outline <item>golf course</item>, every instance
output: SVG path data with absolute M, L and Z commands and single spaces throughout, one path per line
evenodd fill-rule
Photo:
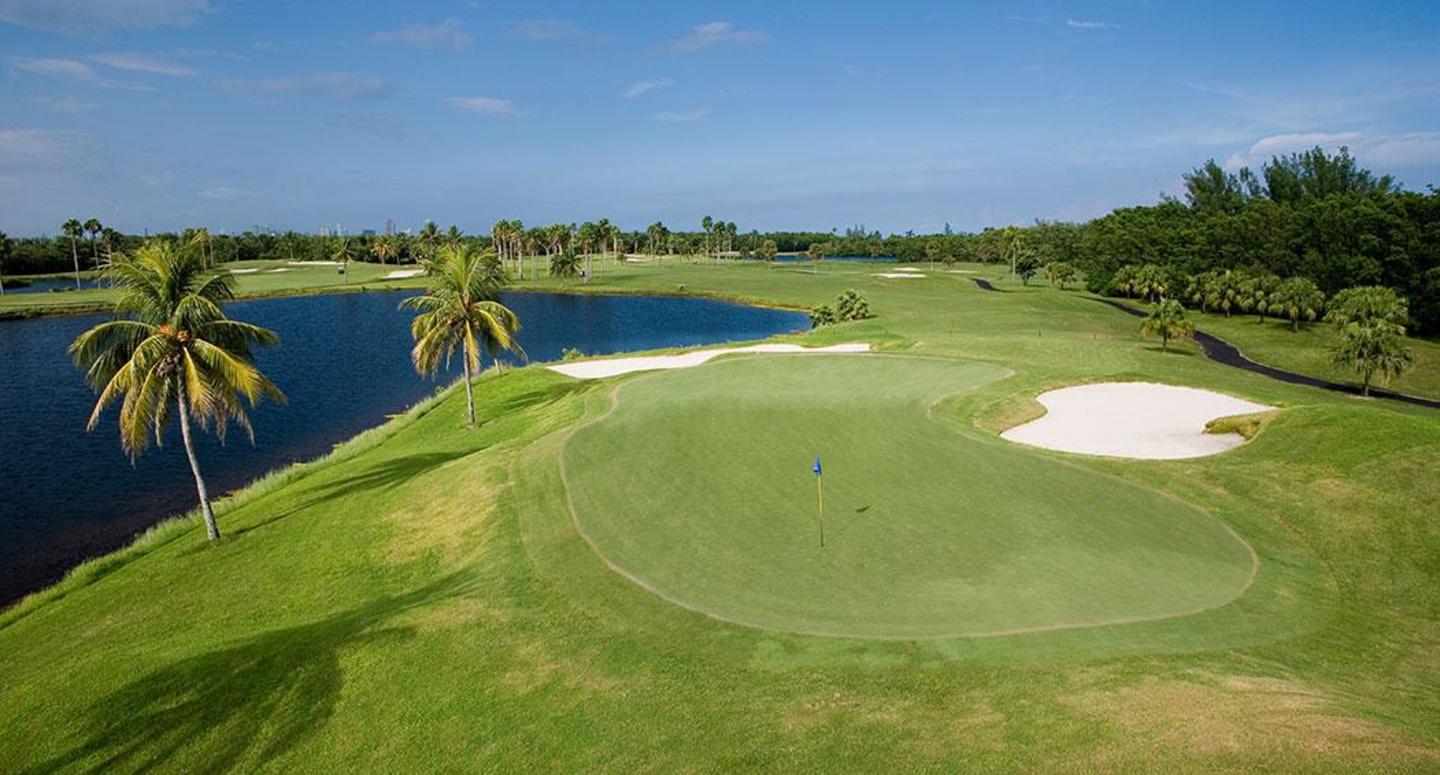
M 919 263 L 883 272 L 866 263 L 821 262 L 816 266 L 680 259 L 608 266 L 591 280 L 519 279 L 516 290 L 707 296 L 805 310 L 855 288 L 868 299 L 871 317 L 771 340 L 810 347 L 868 344 L 869 352 L 739 352 L 680 368 L 575 378 L 541 362 L 475 376 L 476 428 L 466 428 L 466 391 L 455 385 L 317 460 L 283 468 L 215 502 L 223 539 L 210 543 L 198 513 L 168 522 L 0 613 L 0 769 L 9 772 L 183 770 L 789 771 L 1006 769 L 1434 772 L 1440 761 L 1440 411 L 1278 381 L 1205 359 L 1195 343 L 1143 339 L 1133 319 L 1086 290 L 1015 281 L 1000 265 Z M 1227 450 L 1167 461 L 1060 452 L 1000 436 L 1046 414 L 1037 396 L 1071 386 L 1137 382 L 1191 388 L 1268 408 Z M 1322 325 L 1293 336 L 1283 327 L 1223 319 L 1221 335 L 1266 362 L 1303 371 Z M 1440 382 L 1440 347 L 1418 339 L 1405 387 L 1420 395 Z

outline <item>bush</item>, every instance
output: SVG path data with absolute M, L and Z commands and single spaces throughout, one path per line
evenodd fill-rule
M 580 350 L 576 348 L 565 348 L 562 352 L 561 361 L 570 361 L 579 360 L 585 358 L 585 354 Z
M 861 293 L 853 289 L 847 289 L 837 296 L 835 304 L 835 316 L 840 322 L 865 319 L 871 317 L 868 301 Z
M 811 308 L 809 315 L 810 321 L 812 328 L 817 328 L 836 323 L 836 317 L 834 309 L 828 305 L 819 305 Z

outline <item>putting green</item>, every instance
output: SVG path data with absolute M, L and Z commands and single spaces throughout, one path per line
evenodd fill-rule
M 566 479 L 577 526 L 614 569 L 672 602 L 728 621 L 798 633 L 901 638 L 992 635 L 1030 630 L 1092 626 L 1179 616 L 1228 603 L 1247 588 L 1255 563 L 1251 549 L 1219 520 L 1175 498 L 1035 452 L 963 434 L 928 414 L 935 401 L 1004 376 L 1003 369 L 985 364 L 896 356 L 770 355 L 717 361 L 705 366 L 648 375 L 622 384 L 610 413 L 574 434 L 565 450 Z M 819 546 L 812 460 L 818 454 L 824 462 L 826 545 Z

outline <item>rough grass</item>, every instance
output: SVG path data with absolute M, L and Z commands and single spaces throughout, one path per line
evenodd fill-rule
M 863 267 L 822 266 L 820 275 L 671 262 L 605 271 L 593 285 L 612 292 L 686 288 L 806 307 L 853 286 L 868 294 L 877 319 L 813 336 L 814 341 L 860 334 L 924 356 L 987 363 L 1016 373 L 935 404 L 933 415 L 979 445 L 1005 443 L 973 428 L 976 412 L 1000 400 L 1071 382 L 1142 378 L 1215 389 L 1287 408 L 1251 443 L 1221 455 L 1188 461 L 1077 461 L 1065 465 L 1191 502 L 1238 533 L 1259 556 L 1259 573 L 1246 593 L 1229 605 L 1180 619 L 1002 637 L 893 642 L 809 637 L 730 625 L 666 602 L 613 572 L 573 528 L 558 467 L 568 433 L 607 411 L 614 382 L 582 383 L 533 367 L 480 380 L 482 427 L 468 431 L 454 391 L 425 411 L 390 424 L 367 446 L 278 478 L 221 510 L 227 541 L 210 547 L 198 529 L 176 528 L 84 584 L 73 580 L 31 601 L 0 630 L 0 770 L 594 770 L 770 770 L 999 769 L 1434 771 L 1440 764 L 1440 624 L 1434 591 L 1439 581 L 1440 412 L 1288 385 L 1195 358 L 1164 357 L 1138 338 L 1133 319 L 1076 293 L 1002 282 L 1005 293 L 985 293 L 957 274 L 886 284 Z M 1067 476 L 1020 485 L 1064 495 Z M 688 471 L 671 459 L 653 465 L 680 480 Z
M 1205 427 L 1205 432 L 1212 434 L 1238 434 L 1248 441 L 1252 439 L 1262 431 L 1278 414 L 1279 410 L 1268 411 L 1217 418 L 1208 422 Z

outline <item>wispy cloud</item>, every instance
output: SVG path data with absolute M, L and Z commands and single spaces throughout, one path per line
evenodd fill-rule
M 403 125 L 386 117 L 344 113 L 329 116 L 326 121 L 327 126 L 348 130 L 383 140 L 398 140 L 410 137 L 412 133 Z
M 210 188 L 202 190 L 198 194 L 199 198 L 212 202 L 232 202 L 240 199 L 244 197 L 246 192 L 239 189 L 227 186 L 215 186 Z
M 1122 25 L 1106 21 L 1094 20 L 1078 20 L 1066 18 L 1065 27 L 1076 29 L 1095 30 L 1120 29 Z
M 371 41 L 379 43 L 397 43 L 423 49 L 457 51 L 470 47 L 473 41 L 471 35 L 465 31 L 459 21 L 452 18 L 436 24 L 412 24 L 393 30 L 378 32 L 371 36 Z
M 269 94 L 283 94 L 288 93 L 331 97 L 339 99 L 363 99 L 384 98 L 394 96 L 396 90 L 389 83 L 378 77 L 360 75 L 342 71 L 312 72 L 282 77 L 254 80 L 234 79 L 222 81 L 221 85 Z
M 623 96 L 627 99 L 634 99 L 646 93 L 659 89 L 667 87 L 673 84 L 673 80 L 667 77 L 663 77 L 655 79 L 640 81 L 633 83 L 623 91 Z
M 471 96 L 467 97 L 452 97 L 447 100 L 448 104 L 457 109 L 466 112 L 485 115 L 514 116 L 523 114 L 512 101 L 498 98 L 479 96 Z
M 0 158 L 15 161 L 56 161 L 67 155 L 85 135 L 74 132 L 55 131 L 32 128 L 0 128 Z
M 40 76 L 94 82 L 101 80 L 96 72 L 88 65 L 78 60 L 58 58 L 37 58 L 13 57 L 8 60 L 13 69 Z
M 198 71 L 190 67 L 170 62 L 155 56 L 138 53 L 115 52 L 98 54 L 90 57 L 91 61 L 113 68 L 127 71 L 178 77 L 188 77 L 197 75 Z
M 565 21 L 554 21 L 533 20 L 515 22 L 510 25 L 509 37 L 517 39 L 536 40 L 567 40 L 582 39 L 594 37 L 593 33 L 571 22 Z
M 758 30 L 739 29 L 734 23 L 725 21 L 714 21 L 694 26 L 688 34 L 665 45 L 664 50 L 674 54 L 690 54 L 703 52 L 722 45 L 744 46 L 763 42 L 769 39 L 768 33 Z
M 685 123 L 699 121 L 710 115 L 711 111 L 707 106 L 683 111 L 663 111 L 653 114 L 653 119 L 662 123 Z
M 212 8 L 209 0 L 0 0 L 0 20 L 33 28 L 65 32 L 98 34 L 114 30 L 137 30 L 165 26 L 185 26 L 193 23 Z
M 68 114 L 77 114 L 98 107 L 97 103 L 79 100 L 73 97 L 39 97 L 35 101 L 49 109 Z

